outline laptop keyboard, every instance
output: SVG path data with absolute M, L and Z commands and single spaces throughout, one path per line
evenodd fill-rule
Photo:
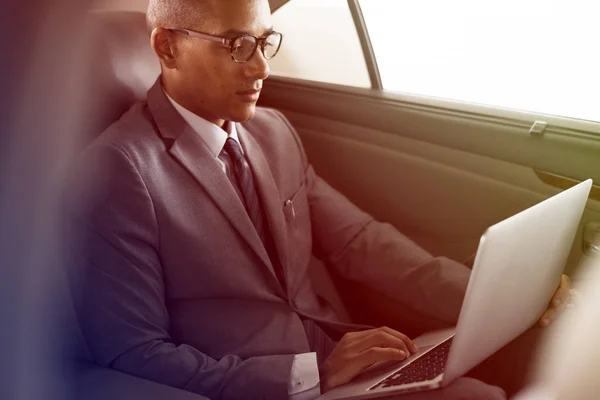
M 450 338 L 427 353 L 385 379 L 368 390 L 373 390 L 377 389 L 397 386 L 434 379 L 444 371 L 445 365 L 450 349 L 452 338 Z

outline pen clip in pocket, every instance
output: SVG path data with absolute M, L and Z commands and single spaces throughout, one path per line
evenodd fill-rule
M 285 215 L 286 221 L 294 223 L 294 227 L 296 227 L 296 211 L 294 205 L 293 199 L 289 199 L 285 201 L 283 210 Z

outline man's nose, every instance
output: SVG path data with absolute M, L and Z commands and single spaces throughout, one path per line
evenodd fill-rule
M 267 79 L 270 73 L 269 65 L 268 64 L 268 60 L 265 58 L 261 48 L 259 46 L 252 57 L 247 63 L 247 75 L 252 78 L 263 80 Z

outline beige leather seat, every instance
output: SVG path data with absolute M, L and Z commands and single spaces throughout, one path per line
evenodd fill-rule
M 598 370 L 600 366 L 600 343 L 598 336 L 600 329 L 600 263 L 600 254 L 591 254 L 583 259 L 582 264 L 578 269 L 585 279 L 579 286 L 581 297 L 574 308 L 568 310 L 556 323 L 539 352 L 537 364 L 535 369 L 533 382 L 530 386 L 512 400 L 584 400 L 600 398 L 600 381 L 598 377 Z

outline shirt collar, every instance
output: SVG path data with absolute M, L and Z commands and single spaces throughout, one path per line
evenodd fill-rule
M 224 146 L 226 140 L 229 136 L 234 139 L 239 143 L 236 127 L 234 122 L 228 121 L 225 122 L 223 129 L 197 115 L 175 102 L 163 89 L 163 91 L 168 99 L 176 110 L 193 130 L 199 135 L 216 159 L 219 156 Z

